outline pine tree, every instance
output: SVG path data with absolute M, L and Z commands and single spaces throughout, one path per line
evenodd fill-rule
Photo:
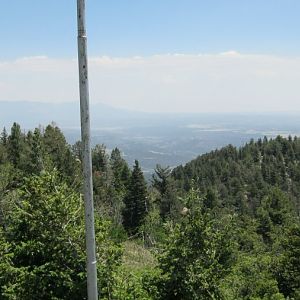
M 171 170 L 169 167 L 163 168 L 162 166 L 158 165 L 157 165 L 155 169 L 155 173 L 152 177 L 153 182 L 153 186 L 157 189 L 160 195 L 159 199 L 157 199 L 159 203 L 160 213 L 161 216 L 163 220 L 164 220 L 169 217 L 177 211 L 176 207 L 177 205 L 176 201 L 175 192 L 171 176 Z
M 93 171 L 94 171 L 102 173 L 106 172 L 108 168 L 108 162 L 109 158 L 106 152 L 106 148 L 103 144 L 101 145 L 98 144 L 93 148 L 92 153 L 92 157 Z
M 0 137 L 0 164 L 2 163 L 6 163 L 7 161 L 8 149 L 7 148 L 7 142 L 8 138 L 7 133 L 5 127 L 4 127 Z
M 8 152 L 10 161 L 14 166 L 15 167 L 19 167 L 20 165 L 21 160 L 22 142 L 22 135 L 20 125 L 16 123 L 13 123 L 13 125 L 11 129 L 11 133 L 8 139 L 8 147 L 9 151 Z
M 42 138 L 41 133 L 39 128 L 36 128 L 33 133 L 30 130 L 27 135 L 28 152 L 27 163 L 28 169 L 28 173 L 33 174 L 38 174 L 42 171 L 43 167 L 43 163 L 42 142 Z
M 67 142 L 63 134 L 59 128 L 55 124 L 51 124 L 46 127 L 45 132 L 43 136 L 42 142 L 43 146 L 43 152 L 48 153 L 46 158 L 48 166 L 51 170 L 54 167 L 58 169 L 61 174 L 72 179 L 77 170 L 77 164 L 75 160 L 75 157 L 72 152 L 70 147 Z
M 8 135 L 5 127 L 4 127 L 2 132 L 1 134 L 0 141 L 2 145 L 6 146 L 8 138 Z
M 123 212 L 124 224 L 125 229 L 130 233 L 136 233 L 140 225 L 142 224 L 147 213 L 147 188 L 145 180 L 141 169 L 137 160 L 135 160 L 135 163 L 130 181 L 128 192 L 124 200 L 125 207 Z
M 283 240 L 282 244 L 283 250 L 283 255 L 281 263 L 278 274 L 278 280 L 280 289 L 286 297 L 290 297 L 292 299 L 299 299 L 300 295 L 300 227 L 299 223 L 291 226 L 287 233 L 287 237 Z
M 35 166 L 36 168 L 36 173 L 38 174 L 43 168 L 43 159 L 42 146 L 41 133 L 39 128 L 37 128 L 34 130 L 33 141 L 32 158 Z
M 122 192 L 128 186 L 130 177 L 130 171 L 126 161 L 122 158 L 120 150 L 116 148 L 112 150 L 110 158 L 110 162 L 113 173 L 114 179 L 114 187 L 118 192 Z

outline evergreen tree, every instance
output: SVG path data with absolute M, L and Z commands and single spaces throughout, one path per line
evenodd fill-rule
M 8 138 L 8 152 L 9 158 L 11 162 L 16 168 L 20 167 L 21 160 L 21 156 L 22 148 L 24 144 L 23 142 L 23 138 L 21 130 L 20 125 L 16 123 L 13 123 L 13 125 L 11 128 L 11 133 L 9 137 Z
M 0 232 L 0 283 L 1 299 L 22 299 L 26 300 L 39 299 L 87 299 L 86 290 L 86 260 L 84 230 L 84 216 L 83 203 L 80 195 L 70 188 L 57 175 L 45 172 L 42 176 L 32 176 L 19 191 L 19 197 L 10 213 L 5 232 Z M 99 275 L 99 283 L 103 297 L 107 297 L 113 280 L 113 272 L 119 262 L 120 254 L 120 248 L 108 238 L 108 224 L 96 217 L 95 222 Z M 3 247 L 4 242 L 7 246 Z
M 263 236 L 266 242 L 270 243 L 272 238 L 272 234 L 276 234 L 275 235 L 274 239 L 278 233 L 278 230 L 282 231 L 283 227 L 293 219 L 292 208 L 291 210 L 290 202 L 286 195 L 279 189 L 276 187 L 271 189 L 268 195 L 263 198 L 262 203 L 257 212 L 257 217 L 259 224 L 258 228 L 258 232 Z
M 82 150 L 82 143 L 81 141 L 77 141 L 73 146 L 72 144 L 72 151 L 75 156 L 77 160 L 82 161 L 83 157 Z
M 160 195 L 157 201 L 159 204 L 160 214 L 163 220 L 171 217 L 175 218 L 178 216 L 179 206 L 176 200 L 176 194 L 171 175 L 171 169 L 168 167 L 164 168 L 160 165 L 156 165 L 155 172 L 152 177 L 152 183 L 154 188 L 156 188 Z
M 280 289 L 283 294 L 291 299 L 300 299 L 300 226 L 299 221 L 290 227 L 285 237 L 282 242 L 283 251 L 279 269 L 277 275 Z
M 110 188 L 110 196 L 113 200 L 111 205 L 113 209 L 112 216 L 113 214 L 114 223 L 120 226 L 122 226 L 123 221 L 122 212 L 124 208 L 124 204 L 123 200 L 126 195 L 130 180 L 130 170 L 126 161 L 122 158 L 120 150 L 116 148 L 112 150 L 110 157 L 110 165 L 112 173 L 112 180 Z
M 0 137 L 0 141 L 2 145 L 6 146 L 7 144 L 8 139 L 8 135 L 5 127 L 4 127 Z
M 5 127 L 4 127 L 2 132 L 0 136 L 0 164 L 6 164 L 8 161 L 8 146 L 7 148 L 8 141 L 8 137 L 7 132 Z
M 43 159 L 42 138 L 41 132 L 39 128 L 37 128 L 34 130 L 33 137 L 31 151 L 31 155 L 30 157 L 33 168 L 33 173 L 35 174 L 39 174 L 42 170 L 44 167 Z
M 114 198 L 111 198 L 110 188 L 113 179 L 112 174 L 109 163 L 109 157 L 106 151 L 106 146 L 97 144 L 92 150 L 92 156 L 93 178 L 93 182 L 95 198 L 95 205 L 98 210 L 110 216 L 111 216 L 111 209 L 113 202 Z
M 109 161 L 109 157 L 106 152 L 106 147 L 103 145 L 101 145 L 97 144 L 92 150 L 92 157 L 93 171 L 99 172 L 101 174 L 107 172 L 108 168 Z
M 169 231 L 169 235 L 163 246 L 163 250 L 159 257 L 159 266 L 162 272 L 161 276 L 158 280 L 158 285 L 161 289 L 161 299 L 179 300 L 184 299 L 188 300 L 201 299 L 224 299 L 220 286 L 223 278 L 229 273 L 234 261 L 235 244 L 234 239 L 234 223 L 230 215 L 217 219 L 204 212 L 198 191 L 192 189 L 185 200 L 187 207 L 189 207 L 189 213 L 183 217 L 180 223 L 170 227 Z
M 130 171 L 128 165 L 124 159 L 122 158 L 120 150 L 116 148 L 112 150 L 110 158 L 110 162 L 112 169 L 114 177 L 114 188 L 119 192 L 121 192 L 125 190 L 129 183 L 130 177 Z
M 127 194 L 124 200 L 125 207 L 123 213 L 123 223 L 126 230 L 130 233 L 136 233 L 140 225 L 142 224 L 147 213 L 147 188 L 145 180 L 141 169 L 137 160 L 135 160 L 135 164 L 133 169 Z
M 45 168 L 48 169 L 57 168 L 61 175 L 63 175 L 71 181 L 75 174 L 77 174 L 77 168 L 78 166 L 75 160 L 75 156 L 72 154 L 71 147 L 68 145 L 64 136 L 60 129 L 54 124 L 51 124 L 46 127 L 43 137 L 42 142 L 43 147 L 42 152 L 46 153 L 45 164 Z

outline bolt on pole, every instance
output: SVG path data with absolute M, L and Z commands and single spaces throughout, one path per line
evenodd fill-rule
M 85 0 L 77 0 L 78 39 L 78 56 L 79 78 L 80 103 L 81 121 L 81 133 L 83 157 L 84 194 L 85 212 L 86 248 L 87 256 L 87 284 L 88 300 L 98 300 L 97 277 L 96 252 L 94 222 L 93 188 L 92 177 L 92 162 L 91 153 L 90 130 L 89 101 L 88 73 L 87 52 L 87 41 L 85 23 Z

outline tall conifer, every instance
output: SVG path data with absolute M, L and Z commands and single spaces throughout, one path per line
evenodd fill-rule
M 141 169 L 137 160 L 135 160 L 135 164 L 133 170 L 129 186 L 128 193 L 124 199 L 125 207 L 123 213 L 124 222 L 124 226 L 129 233 L 136 233 L 140 225 L 142 225 L 144 219 L 147 213 L 147 188 L 145 180 Z

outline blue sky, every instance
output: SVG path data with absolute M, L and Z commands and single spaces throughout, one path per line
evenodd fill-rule
M 87 0 L 87 19 L 91 101 L 128 109 L 165 112 L 234 112 L 300 110 L 300 0 L 104 0 Z M 55 102 L 78 101 L 76 0 L 11 0 L 1 2 L 0 16 L 1 34 L 0 61 L 0 101 L 26 101 Z
M 89 43 L 89 55 L 131 56 L 170 53 L 217 53 L 232 50 L 245 53 L 260 53 L 284 55 L 298 55 L 300 51 L 300 0 L 294 0 L 122 0 L 87 0 L 87 12 Z M 45 55 L 52 57 L 76 57 L 76 0 L 11 0 L 1 2 L 0 18 L 2 43 L 0 49 L 0 59 L 28 56 Z

